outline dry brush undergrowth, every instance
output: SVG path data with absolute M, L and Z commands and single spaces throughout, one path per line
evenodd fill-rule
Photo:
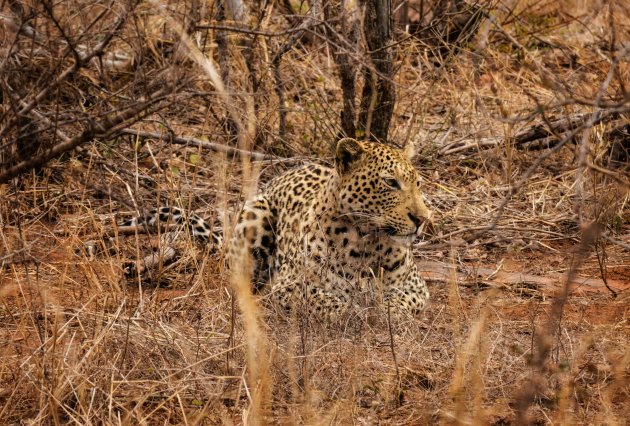
M 426 178 L 426 200 L 438 214 L 437 235 L 415 246 L 419 256 L 443 267 L 440 275 L 430 275 L 431 305 L 420 318 L 396 325 L 370 306 L 380 290 L 362 282 L 362 307 L 337 324 L 321 324 L 305 315 L 282 319 L 249 291 L 248 277 L 226 271 L 222 255 L 210 255 L 184 236 L 181 258 L 144 279 L 123 277 L 122 264 L 144 258 L 161 239 L 144 235 L 117 235 L 114 222 L 164 204 L 179 205 L 221 224 L 228 238 L 238 206 L 256 185 L 307 159 L 330 163 L 331 145 L 340 132 L 339 46 L 355 69 L 371 69 L 355 33 L 341 26 L 338 15 L 322 22 L 325 11 L 308 8 L 321 2 L 252 2 L 248 11 L 229 10 L 222 2 L 99 2 L 71 1 L 2 2 L 0 206 L 0 424 L 304 423 L 366 424 L 495 423 L 624 424 L 630 416 L 628 292 L 630 277 L 630 216 L 628 204 L 627 136 L 630 14 L 625 2 L 476 2 L 470 10 L 484 12 L 467 39 L 436 38 L 436 25 L 426 25 L 414 36 L 398 31 L 394 48 L 396 104 L 388 136 L 393 143 L 418 142 L 418 167 Z M 529 278 L 495 281 L 503 270 L 548 278 L 549 287 Z M 95 257 L 81 248 L 90 240 L 99 248 Z M 587 277 L 605 283 L 594 291 L 584 284 Z

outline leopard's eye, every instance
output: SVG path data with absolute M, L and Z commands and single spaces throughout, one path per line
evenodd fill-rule
M 401 189 L 400 183 L 395 179 L 393 178 L 384 178 L 383 180 L 386 185 L 393 189 L 397 190 Z

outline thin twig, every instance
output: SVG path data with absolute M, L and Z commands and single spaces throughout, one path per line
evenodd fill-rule
M 597 259 L 601 277 L 606 287 L 611 293 L 613 298 L 617 298 L 617 292 L 611 288 L 608 282 L 606 270 L 606 264 L 607 256 L 605 248 L 605 244 L 601 241 L 601 237 L 595 245 L 595 252 Z M 601 256 L 600 253 L 600 246 L 601 248 Z
M 274 32 L 258 30 L 249 28 L 245 28 L 222 25 L 203 24 L 195 26 L 195 30 L 199 30 L 210 29 L 222 31 L 234 32 L 252 35 L 258 35 L 266 37 L 278 37 L 301 32 L 305 29 L 301 27 L 288 29 L 287 30 Z M 322 25 L 325 23 L 322 22 L 315 25 Z

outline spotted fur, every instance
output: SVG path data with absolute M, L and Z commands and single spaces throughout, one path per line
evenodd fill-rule
M 232 269 L 242 267 L 244 256 L 253 255 L 254 263 L 252 272 L 256 281 L 269 281 L 272 297 L 278 305 L 287 310 L 296 304 L 305 301 L 308 308 L 321 316 L 336 317 L 350 305 L 355 281 L 363 273 L 370 272 L 380 276 L 385 293 L 384 304 L 396 313 L 419 313 L 426 305 L 429 295 L 425 281 L 420 277 L 411 253 L 411 242 L 431 216 L 423 201 L 420 179 L 406 152 L 380 144 L 357 141 L 347 138 L 338 142 L 336 153 L 336 165 L 334 169 L 318 165 L 309 165 L 289 171 L 272 181 L 263 193 L 246 203 L 230 244 L 228 258 Z

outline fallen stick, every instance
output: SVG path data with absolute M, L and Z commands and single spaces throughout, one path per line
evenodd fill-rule
M 125 134 L 146 138 L 157 139 L 174 143 L 175 144 L 199 147 L 217 152 L 237 154 L 241 156 L 246 156 L 256 160 L 267 160 L 272 158 L 268 155 L 253 151 L 248 151 L 220 144 L 205 141 L 191 137 L 182 137 L 169 134 L 163 134 L 138 130 L 129 128 L 119 130 L 119 134 Z M 281 160 L 288 160 L 285 158 L 281 158 Z
M 543 276 L 522 272 L 511 272 L 473 265 L 457 265 L 457 281 L 459 285 L 468 286 L 477 284 L 481 286 L 512 288 L 516 290 L 528 289 L 549 295 L 553 295 L 554 291 L 566 284 L 566 274 L 554 273 L 547 273 Z M 416 263 L 420 274 L 428 281 L 444 283 L 450 279 L 452 266 L 444 263 L 431 261 L 421 261 Z M 581 293 L 591 294 L 595 293 L 608 294 L 605 282 L 598 278 L 576 276 L 570 284 L 573 291 Z M 608 279 L 608 285 L 612 287 L 618 292 L 630 289 L 630 282 L 626 281 Z
M 577 129 L 587 123 L 591 115 L 589 114 L 580 114 L 570 117 L 566 117 L 544 123 L 534 125 L 518 133 L 512 138 L 512 142 L 515 147 L 539 149 L 549 148 L 555 145 L 559 139 L 555 136 L 571 130 Z M 458 141 L 447 145 L 439 149 L 439 155 L 449 155 L 468 151 L 476 149 L 494 147 L 505 143 L 505 138 L 484 138 L 479 140 L 467 141 Z M 602 114 L 592 125 L 617 119 L 619 114 L 615 112 L 607 114 Z M 541 141 L 533 146 L 532 143 L 537 141 Z

